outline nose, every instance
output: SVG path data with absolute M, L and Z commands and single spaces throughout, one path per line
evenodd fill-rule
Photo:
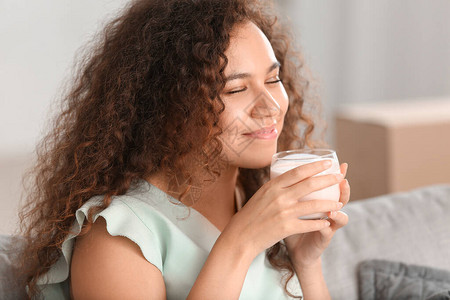
M 254 104 L 251 111 L 251 116 L 254 118 L 260 120 L 264 124 L 267 119 L 268 125 L 270 125 L 277 121 L 281 113 L 281 107 L 273 96 L 265 89 L 255 98 Z

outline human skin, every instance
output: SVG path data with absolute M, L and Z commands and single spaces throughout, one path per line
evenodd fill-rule
M 278 81 L 279 68 L 272 48 L 266 37 L 255 24 L 248 22 L 236 26 L 231 34 L 230 45 L 225 54 L 229 60 L 224 76 L 234 79 L 227 82 L 222 96 L 225 106 L 220 125 L 225 129 L 222 138 L 224 145 L 223 153 L 230 163 L 215 183 L 204 188 L 200 198 L 192 206 L 220 230 L 221 234 L 212 249 L 189 294 L 188 299 L 238 299 L 249 267 L 256 256 L 279 241 L 285 239 L 289 254 L 300 282 L 305 299 L 328 299 L 329 295 L 322 275 L 320 256 L 329 243 L 335 231 L 347 223 L 346 215 L 338 211 L 347 203 L 349 195 L 348 183 L 344 178 L 347 168 L 345 164 L 341 167 L 342 174 L 311 177 L 328 168 L 323 161 L 298 167 L 283 174 L 263 185 L 240 211 L 236 212 L 234 194 L 239 167 L 248 168 L 260 168 L 269 165 L 273 154 L 277 152 L 277 139 L 260 139 L 241 135 L 274 124 L 279 134 L 282 130 L 284 116 L 288 107 L 288 99 L 282 83 Z M 74 299 L 104 298 L 113 299 L 140 299 L 145 295 L 147 299 L 165 299 L 165 285 L 160 271 L 145 260 L 135 244 L 122 237 L 112 237 L 106 232 L 104 220 L 95 221 L 91 231 L 77 240 L 72 263 L 71 280 Z M 341 185 L 341 202 L 322 200 L 300 202 L 296 200 L 312 192 L 338 183 Z M 329 220 L 301 220 L 297 217 L 320 212 L 328 212 Z M 148 181 L 164 191 L 168 185 L 160 174 L 148 178 Z M 237 124 L 231 131 L 229 124 Z M 103 243 L 92 242 L 99 238 Z M 133 289 L 129 288 L 132 280 Z

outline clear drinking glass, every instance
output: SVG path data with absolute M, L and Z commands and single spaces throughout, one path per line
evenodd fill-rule
M 332 166 L 328 169 L 314 176 L 330 174 L 340 174 L 340 165 L 335 151 L 330 149 L 299 149 L 297 150 L 290 150 L 276 153 L 272 158 L 270 173 L 270 178 L 272 179 L 296 167 L 317 161 L 328 160 L 332 161 Z M 318 191 L 313 192 L 297 200 L 299 201 L 316 200 L 328 200 L 339 201 L 340 193 L 339 184 L 337 184 Z M 327 217 L 325 213 L 318 213 L 300 217 L 300 219 L 321 219 Z

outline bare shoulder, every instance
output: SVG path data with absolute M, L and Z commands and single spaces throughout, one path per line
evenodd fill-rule
M 96 220 L 89 232 L 84 236 L 77 238 L 71 264 L 71 293 L 73 299 L 166 299 L 164 280 L 160 271 L 145 259 L 139 247 L 129 239 L 119 236 L 111 236 L 106 229 L 106 221 L 101 217 Z

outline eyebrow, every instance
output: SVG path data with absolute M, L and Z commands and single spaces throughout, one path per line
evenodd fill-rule
M 249 73 L 234 73 L 232 74 L 226 78 L 226 81 L 228 81 L 245 78 L 251 77 L 251 74 Z M 275 69 L 281 67 L 281 64 L 277 61 L 276 61 L 267 69 L 267 73 L 269 73 Z

